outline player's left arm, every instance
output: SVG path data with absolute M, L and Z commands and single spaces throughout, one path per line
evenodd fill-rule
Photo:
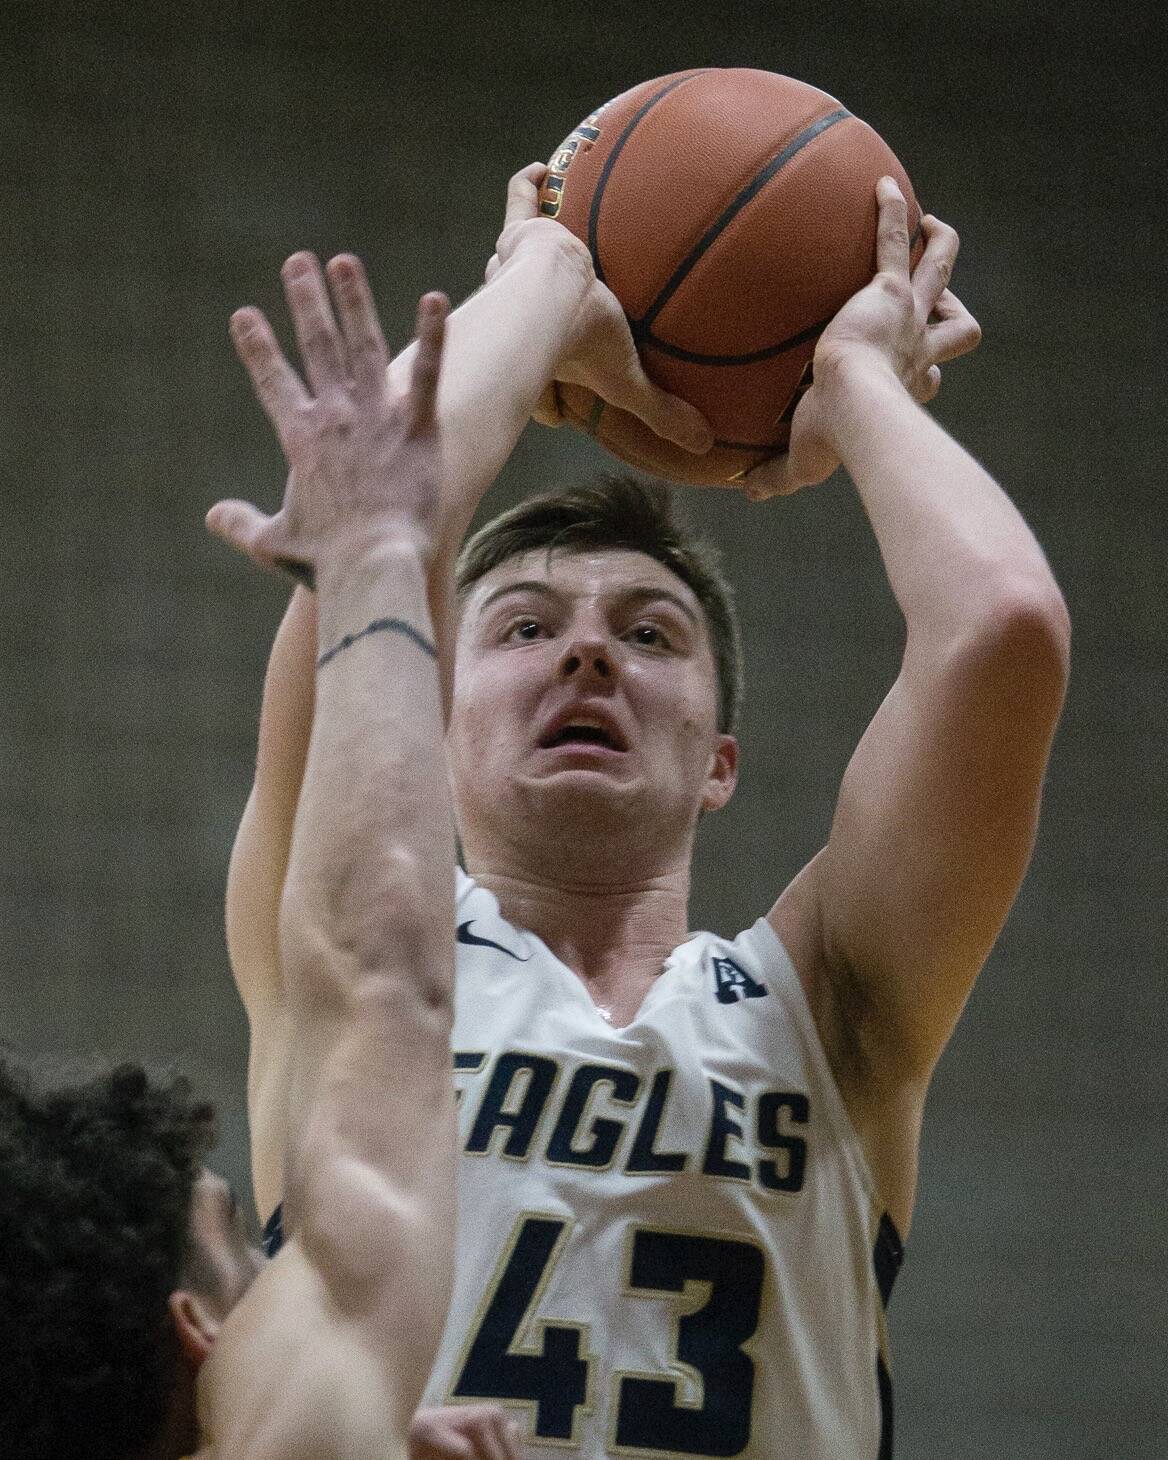
M 906 621 L 906 643 L 899 675 L 858 745 L 844 776 L 827 846 L 772 909 L 771 923 L 790 945 L 814 945 L 809 993 L 844 1087 L 923 1090 L 1022 882 L 1034 843 L 1042 783 L 1068 674 L 1069 624 L 1065 605 L 1043 552 L 1019 512 L 989 474 L 920 407 L 939 383 L 938 363 L 976 345 L 978 328 L 946 288 L 958 246 L 954 231 L 927 219 L 927 248 L 911 278 L 904 200 L 887 182 L 881 184 L 877 279 L 848 305 L 820 342 L 802 435 L 791 455 L 796 474 L 805 450 L 811 478 L 835 455 L 847 466 L 874 529 L 892 588 Z

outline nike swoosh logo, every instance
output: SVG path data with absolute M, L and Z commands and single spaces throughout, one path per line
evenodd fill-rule
M 491 947 L 520 962 L 529 961 L 531 955 L 524 957 L 516 953 L 495 941 L 471 933 L 472 918 L 458 925 L 456 935 L 457 941 L 465 945 Z

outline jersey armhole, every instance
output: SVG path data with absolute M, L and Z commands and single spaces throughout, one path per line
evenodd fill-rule
M 801 982 L 789 953 L 767 918 L 761 917 L 734 941 L 735 946 L 744 946 L 750 951 L 761 970 L 768 976 L 780 1000 L 784 1014 L 793 1021 L 810 1067 L 827 1103 L 829 1118 L 871 1203 L 873 1226 L 885 1219 L 895 1228 L 868 1162 L 830 1065 Z

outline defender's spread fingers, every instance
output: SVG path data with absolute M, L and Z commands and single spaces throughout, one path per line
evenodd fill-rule
M 425 430 L 432 426 L 435 418 L 438 383 L 449 303 L 445 295 L 438 292 L 430 292 L 419 301 L 416 323 L 418 345 L 411 371 L 410 392 L 413 430 Z
M 388 353 L 376 307 L 363 265 L 353 254 L 341 254 L 330 260 L 326 272 L 336 303 L 337 313 L 343 333 L 350 371 L 355 382 L 365 389 L 384 389 Z
M 230 320 L 230 335 L 238 357 L 248 372 L 258 399 L 283 445 L 285 440 L 285 429 L 293 414 L 309 400 L 303 383 L 284 355 L 264 314 L 252 306 L 235 311 Z
M 343 344 L 334 316 L 323 274 L 318 260 L 311 253 L 301 252 L 290 257 L 281 269 L 285 293 L 306 375 L 315 395 L 330 387 L 344 383 L 350 378 Z
M 248 502 L 236 499 L 227 499 L 214 504 L 206 515 L 205 522 L 210 532 L 249 557 L 254 557 L 265 530 L 273 520 Z

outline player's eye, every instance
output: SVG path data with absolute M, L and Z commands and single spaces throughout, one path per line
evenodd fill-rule
M 652 622 L 644 622 L 636 624 L 628 635 L 635 643 L 649 647 L 670 648 L 670 642 L 660 627 Z
M 526 616 L 513 621 L 507 628 L 506 638 L 523 642 L 530 642 L 538 639 L 545 630 L 538 620 Z

